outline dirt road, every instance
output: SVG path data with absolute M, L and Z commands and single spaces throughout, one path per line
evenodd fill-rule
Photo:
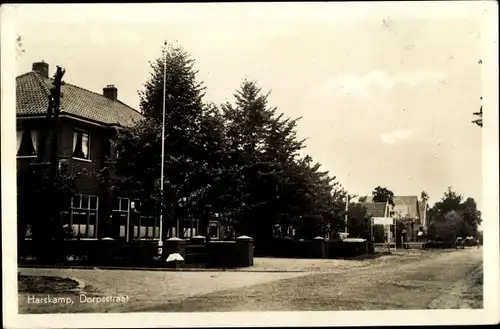
M 19 313 L 125 312 L 192 312 L 215 311 L 309 311 L 408 309 L 447 308 L 482 308 L 482 249 L 467 249 L 455 251 L 426 251 L 422 252 L 402 251 L 391 256 L 366 261 L 256 259 L 256 266 L 243 271 L 229 272 L 168 272 L 113 270 L 37 269 L 19 269 L 20 274 L 32 278 L 62 277 L 71 279 L 75 284 L 64 292 L 50 292 L 49 296 L 64 297 L 73 300 L 70 304 L 52 303 L 33 303 L 33 297 L 42 298 L 48 295 L 46 286 L 49 281 L 45 281 L 37 291 L 20 288 L 19 301 Z M 128 296 L 127 302 L 80 302 L 82 291 L 87 297 Z M 285 272 L 291 268 L 294 272 Z
M 231 289 L 190 297 L 179 303 L 167 304 L 142 310 L 146 311 L 165 311 L 178 312 L 201 311 L 324 311 L 351 310 L 425 309 L 462 308 L 482 308 L 482 249 L 467 249 L 458 251 L 445 252 L 422 259 L 417 258 L 412 262 L 403 261 L 400 265 L 396 259 L 337 272 L 313 274 L 280 280 L 238 289 Z

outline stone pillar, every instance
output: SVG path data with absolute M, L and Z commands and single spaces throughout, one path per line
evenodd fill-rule
M 253 259 L 254 257 L 253 238 L 246 236 L 241 236 L 236 239 L 236 259 L 235 263 L 237 267 L 246 267 L 253 266 L 254 262 Z
M 326 258 L 326 243 L 324 238 L 319 236 L 313 239 L 313 244 L 314 254 L 316 257 L 317 258 Z
M 191 243 L 197 245 L 201 245 L 206 243 L 206 237 L 201 235 L 196 235 L 198 236 L 193 237 L 190 239 Z
M 165 258 L 167 258 L 169 254 L 175 253 L 179 253 L 182 257 L 185 257 L 185 248 L 186 242 L 184 239 L 176 238 L 178 237 L 174 237 L 166 240 L 163 245 L 163 254 Z

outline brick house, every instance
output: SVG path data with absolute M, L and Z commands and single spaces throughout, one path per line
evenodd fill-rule
M 128 127 L 144 118 L 138 111 L 118 100 L 118 89 L 112 85 L 105 86 L 100 94 L 65 82 L 61 89 L 61 97 L 58 144 L 58 156 L 60 164 L 66 163 L 69 173 L 96 172 L 104 166 L 106 158 L 114 159 L 116 155 L 112 142 L 121 127 Z M 77 193 L 71 198 L 70 204 L 64 205 L 65 209 L 61 215 L 65 224 L 73 229 L 74 234 L 85 239 L 95 239 L 107 237 L 129 241 L 136 239 L 159 239 L 159 217 L 138 213 L 136 205 L 138 201 L 124 195 L 114 195 L 110 192 L 104 192 L 97 178 L 91 175 L 85 175 L 75 181 Z M 49 73 L 49 64 L 42 62 L 33 63 L 32 71 L 16 77 L 16 117 L 17 139 L 17 171 L 27 170 L 36 159 L 39 146 L 39 132 L 44 122 L 49 102 L 49 94 L 52 83 Z M 212 221 L 207 230 L 215 239 L 219 237 L 220 226 L 217 221 Z M 188 235 L 196 235 L 198 222 L 186 226 L 191 226 Z M 164 228 L 164 238 L 177 235 L 175 231 Z M 27 238 L 31 234 L 28 224 Z

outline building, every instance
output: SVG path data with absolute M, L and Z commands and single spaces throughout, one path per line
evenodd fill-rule
M 417 196 L 394 196 L 393 200 L 394 202 L 394 206 L 389 206 L 387 214 L 390 217 L 400 220 L 405 224 L 407 241 L 418 241 L 419 232 L 425 232 L 427 227 L 426 216 L 427 218 L 427 204 L 420 201 Z M 373 197 L 369 196 L 364 198 L 365 207 L 371 204 L 378 204 L 373 202 Z
M 100 94 L 65 82 L 61 89 L 61 96 L 58 144 L 58 157 L 61 165 L 66 163 L 69 173 L 96 172 L 104 166 L 106 158 L 115 159 L 116 153 L 111 142 L 120 128 L 130 126 L 144 118 L 140 113 L 118 99 L 118 89 L 112 85 L 105 86 Z M 138 213 L 136 204 L 140 201 L 123 195 L 115 195 L 103 190 L 97 178 L 91 175 L 85 175 L 75 181 L 77 192 L 61 214 L 64 223 L 73 230 L 73 235 L 86 239 L 94 239 L 109 237 L 130 241 L 134 239 L 159 239 L 159 217 Z M 17 171 L 27 170 L 36 159 L 38 150 L 40 146 L 39 135 L 41 128 L 45 122 L 52 80 L 49 76 L 49 65 L 44 62 L 33 63 L 32 71 L 16 77 Z M 207 231 L 212 233 L 212 238 L 219 238 L 219 225 L 216 221 L 210 223 L 210 227 Z M 191 225 L 188 235 L 195 235 L 197 230 Z M 177 231 L 163 228 L 167 232 L 178 237 Z M 28 225 L 27 238 L 31 235 Z
M 370 218 L 379 217 L 386 217 L 389 212 L 389 205 L 385 202 L 369 202 L 363 201 L 365 202 L 358 202 L 363 206 L 364 206 L 367 212 L 367 216 Z M 385 233 L 384 228 L 377 225 L 372 225 L 373 242 L 377 243 L 381 243 L 385 242 Z

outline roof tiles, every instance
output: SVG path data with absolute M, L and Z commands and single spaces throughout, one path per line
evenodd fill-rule
M 107 98 L 102 95 L 71 84 L 65 83 L 61 88 L 61 114 L 65 113 L 108 125 L 130 126 L 144 118 L 139 112 L 119 101 L 114 101 Z M 16 113 L 18 116 L 46 114 L 49 101 L 48 100 L 49 93 L 52 86 L 52 80 L 32 71 L 17 77 L 16 80 Z

